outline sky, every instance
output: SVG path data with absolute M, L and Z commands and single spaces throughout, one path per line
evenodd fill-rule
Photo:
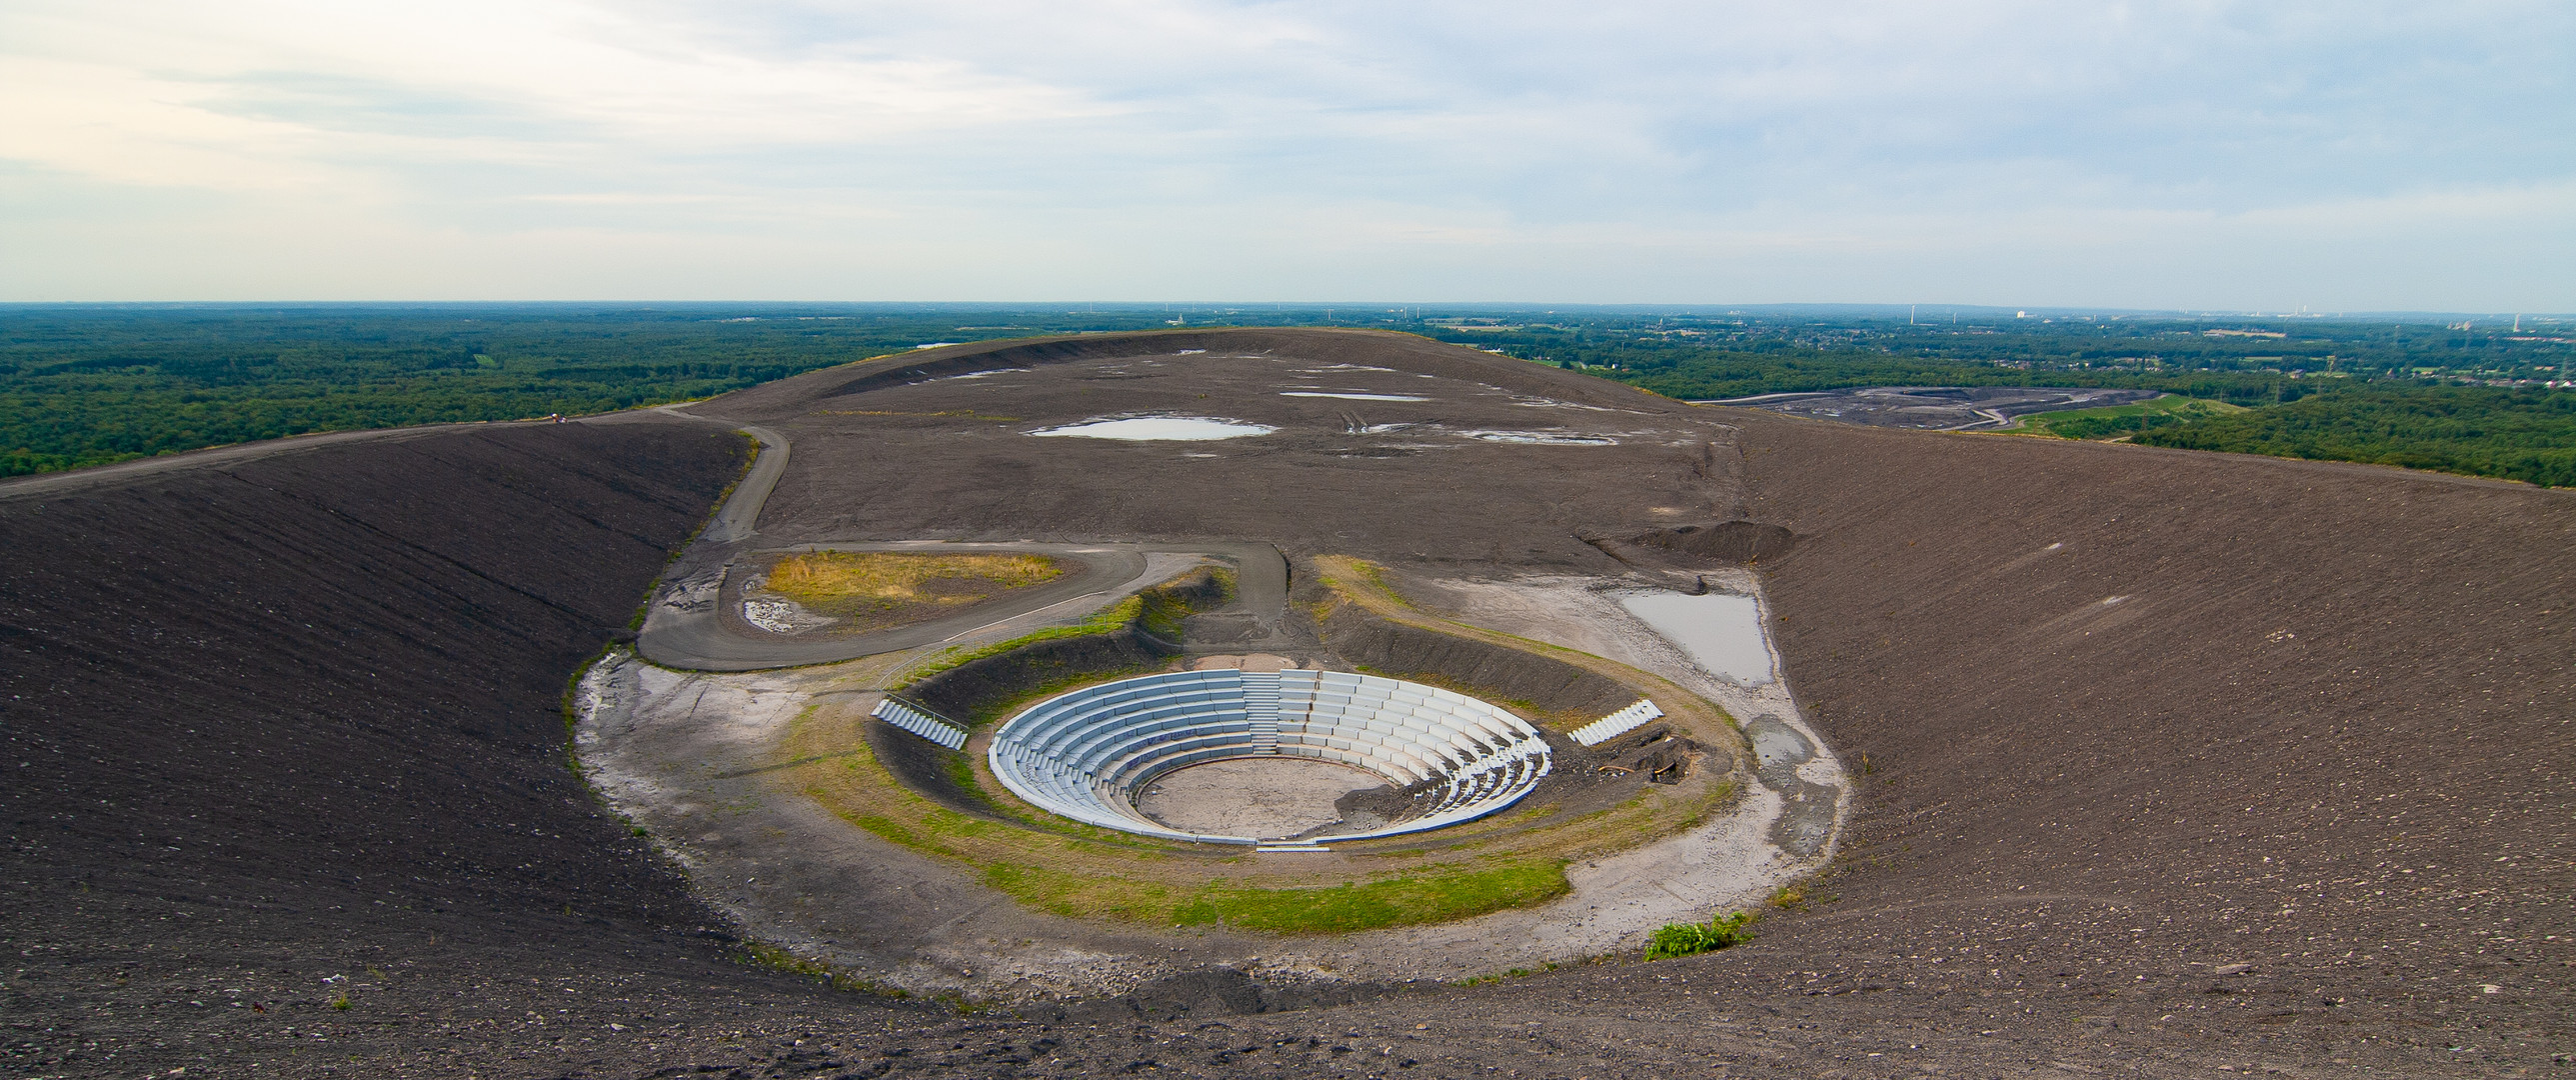
M 1075 300 L 1684 303 L 1850 302 L 2249 310 L 2576 311 L 2576 3 L 2547 2 L 2026 2 L 1250 3 L 1173 0 L 893 3 L 468 0 L 396 4 L 345 0 L 0 0 L 0 300 Z

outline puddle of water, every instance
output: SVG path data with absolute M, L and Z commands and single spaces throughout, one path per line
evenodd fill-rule
M 1038 437 L 1080 437 L 1138 441 L 1205 441 L 1269 434 L 1277 429 L 1271 426 L 1200 417 L 1140 417 L 1097 421 L 1029 432 Z
M 1758 604 L 1753 597 L 1715 593 L 1695 596 L 1669 591 L 1632 593 L 1621 598 L 1622 606 L 1683 650 L 1704 670 L 1747 686 L 1770 682 L 1774 677 L 1771 657 L 1764 637 Z
M 1460 433 L 1468 437 L 1485 441 L 1520 444 L 1547 445 L 1597 446 L 1616 445 L 1616 440 L 1605 437 L 1579 435 L 1556 432 L 1500 431 L 1467 431 Z
M 1777 720 L 1765 717 L 1748 726 L 1746 730 L 1753 743 L 1759 768 L 1766 772 L 1779 771 L 1785 776 L 1793 774 L 1796 767 L 1813 757 L 1812 749 L 1803 737 Z
M 1420 402 L 1430 400 L 1425 396 L 1353 392 L 1285 391 L 1280 396 L 1307 398 L 1331 398 L 1356 400 L 1414 402 Z

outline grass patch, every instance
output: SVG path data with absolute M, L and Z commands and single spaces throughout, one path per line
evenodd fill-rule
M 911 996 L 904 990 L 840 972 L 822 962 L 801 957 L 783 948 L 761 941 L 745 941 L 743 951 L 752 963 L 777 971 L 814 978 L 824 982 L 836 989 L 875 994 L 899 999 Z
M 2143 403 L 2023 415 L 2015 424 L 1996 430 L 2000 433 L 2050 436 L 2083 440 L 2120 438 L 2157 428 L 2175 426 L 2247 411 L 2243 406 L 2170 394 Z
M 1172 918 L 1177 925 L 1222 924 L 1240 929 L 1288 933 L 1348 932 L 1450 920 L 1548 900 L 1571 891 L 1560 861 L 1550 861 L 1388 878 L 1312 889 L 1236 888 L 1213 882 L 1175 910 Z
M 1025 904 L 1058 915 L 1076 918 L 1104 918 L 1132 922 L 1161 922 L 1173 911 L 1172 890 L 1166 885 L 1133 878 L 1081 874 L 1043 866 L 997 862 L 984 868 L 983 882 Z
M 993 553 L 954 554 L 816 551 L 781 557 L 769 568 L 764 588 L 812 610 L 873 624 L 912 621 L 1059 578 L 1068 570 L 1065 562 L 1041 555 Z
M 1753 940 L 1754 936 L 1751 926 L 1760 916 L 1753 911 L 1741 911 L 1717 916 L 1706 924 L 1668 924 L 1654 931 L 1644 954 L 1649 961 L 1680 957 L 1730 948 Z
M 1168 586 L 1147 590 L 1136 597 L 1141 601 L 1136 617 L 1137 625 L 1153 636 L 1172 643 L 1183 639 L 1183 621 L 1192 614 L 1221 606 L 1234 600 L 1237 594 L 1237 577 L 1231 569 L 1213 568 L 1205 574 L 1203 587 Z
M 1384 600 L 1406 611 L 1418 610 L 1410 601 L 1405 599 L 1385 577 L 1385 569 L 1382 565 L 1364 560 L 1352 559 L 1347 561 L 1367 585 L 1376 590 Z
M 976 777 L 971 757 L 962 753 L 953 753 L 945 756 L 942 767 L 950 782 L 962 793 L 990 806 L 991 800 L 982 789 Z
M 1516 967 L 1503 972 L 1473 976 L 1455 981 L 1450 984 L 1462 988 L 1500 982 L 1506 979 L 1524 978 L 1537 974 L 1558 970 L 1561 965 L 1552 961 L 1541 964 L 1538 968 Z
M 1061 858 L 1067 856 L 1114 858 L 1129 862 L 1162 858 L 1165 850 L 1146 838 L 1067 821 L 1065 832 L 1030 831 L 958 812 L 918 794 L 894 779 L 860 738 L 844 753 L 838 778 L 827 774 L 804 790 L 844 820 L 893 843 L 922 852 L 981 864 L 1014 856 Z M 1011 809 L 995 804 L 998 810 L 1010 815 Z

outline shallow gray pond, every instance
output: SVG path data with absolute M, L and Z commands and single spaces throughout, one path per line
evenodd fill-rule
M 1673 591 L 1632 593 L 1621 598 L 1621 605 L 1689 655 L 1704 671 L 1749 686 L 1771 681 L 1774 676 L 1771 655 L 1765 639 L 1758 602 L 1751 596 L 1714 593 L 1694 596 Z

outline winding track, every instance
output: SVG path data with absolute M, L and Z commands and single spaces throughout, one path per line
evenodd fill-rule
M 797 548 L 851 551 L 966 550 L 1045 554 L 1080 562 L 1082 572 L 938 619 L 867 634 L 798 638 L 766 633 L 744 624 L 733 608 L 739 599 L 723 588 L 736 560 L 758 552 L 758 519 L 791 459 L 789 438 L 772 428 L 697 415 L 675 405 L 649 411 L 693 421 L 737 427 L 755 438 L 761 447 L 749 469 L 695 541 L 675 561 L 669 577 L 684 596 L 694 589 L 696 599 L 654 603 L 637 638 L 638 653 L 663 666 L 692 670 L 739 671 L 839 661 L 967 638 L 1006 625 L 1037 625 L 1074 618 L 1156 582 L 1145 580 L 1153 553 L 1205 555 L 1226 559 L 1237 568 L 1238 609 L 1252 612 L 1263 632 L 1244 643 L 1253 647 L 1270 640 L 1285 611 L 1288 567 L 1276 547 L 1260 543 L 1123 544 L 945 543 L 931 541 L 817 542 Z M 1075 601 L 1096 600 L 1076 610 Z

